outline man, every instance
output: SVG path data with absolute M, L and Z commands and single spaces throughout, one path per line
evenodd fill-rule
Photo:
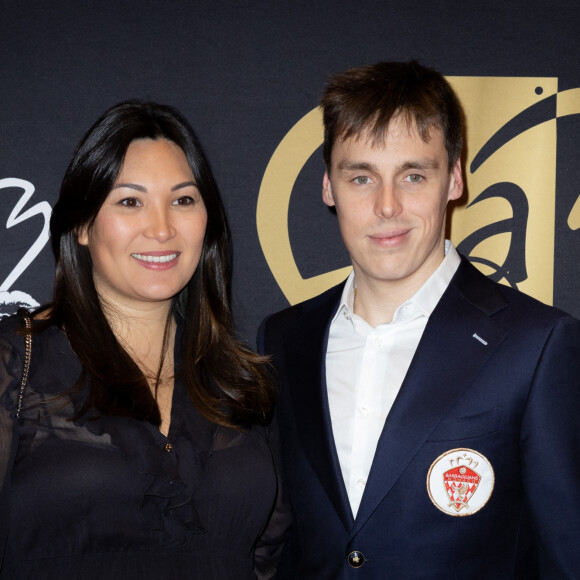
M 444 239 L 446 205 L 463 194 L 461 109 L 450 86 L 439 73 L 413 63 L 383 63 L 332 76 L 321 103 L 325 124 L 323 202 L 335 208 L 342 236 L 354 269 L 346 282 L 313 299 L 267 318 L 258 335 L 259 350 L 271 355 L 282 389 L 278 409 L 288 488 L 296 520 L 280 576 L 301 580 L 348 579 L 580 578 L 580 323 L 575 319 L 484 277 Z

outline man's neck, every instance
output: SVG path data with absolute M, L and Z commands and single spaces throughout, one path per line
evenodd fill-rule
M 397 309 L 417 292 L 437 269 L 441 261 L 436 268 L 427 272 L 423 272 L 421 276 L 413 276 L 400 280 L 386 280 L 368 279 L 355 271 L 355 283 L 353 311 L 373 327 L 391 322 Z
M 377 284 L 372 287 L 366 284 L 359 284 L 357 279 L 357 286 L 354 291 L 354 313 L 361 317 L 370 325 L 374 328 L 379 325 L 391 322 L 397 308 L 412 296 L 414 292 L 409 293 L 387 287 L 383 284 Z

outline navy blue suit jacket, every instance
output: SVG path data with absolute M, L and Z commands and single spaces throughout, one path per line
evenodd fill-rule
M 488 280 L 464 259 L 432 315 L 380 437 L 358 515 L 353 518 L 340 468 L 331 427 L 325 376 L 325 358 L 329 324 L 339 305 L 343 284 L 317 297 L 271 316 L 262 323 L 258 337 L 258 350 L 271 355 L 280 385 L 279 416 L 287 482 L 296 519 L 279 577 L 301 580 L 350 579 L 427 579 L 580 578 L 580 321 L 522 294 Z M 487 457 L 495 473 L 495 486 L 487 503 L 476 514 L 456 518 L 439 510 L 430 500 L 426 483 L 429 468 L 441 454 L 457 448 L 469 448 Z M 364 554 L 364 565 L 352 568 L 346 558 L 354 549 Z

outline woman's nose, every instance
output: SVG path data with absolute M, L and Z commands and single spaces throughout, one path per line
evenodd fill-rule
M 175 231 L 172 222 L 169 209 L 163 208 L 151 208 L 148 213 L 147 222 L 145 230 L 145 236 L 154 239 L 161 241 L 166 241 L 170 239 L 175 235 Z

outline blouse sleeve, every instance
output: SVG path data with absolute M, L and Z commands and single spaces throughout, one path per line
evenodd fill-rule
M 0 571 L 2 567 L 6 541 L 9 530 L 9 517 L 10 495 L 11 474 L 18 443 L 15 414 L 16 409 L 19 383 L 21 379 L 22 367 L 22 356 L 6 338 L 6 334 L 0 334 Z M 15 337 L 16 341 L 21 337 Z
M 288 531 L 292 520 L 291 509 L 287 497 L 284 492 L 284 486 L 281 476 L 281 466 L 279 432 L 276 420 L 275 419 L 269 429 L 269 442 L 274 460 L 277 480 L 277 498 L 268 523 L 256 546 L 254 564 L 254 570 L 258 580 L 267 580 L 275 577 L 279 561 L 283 551 Z

